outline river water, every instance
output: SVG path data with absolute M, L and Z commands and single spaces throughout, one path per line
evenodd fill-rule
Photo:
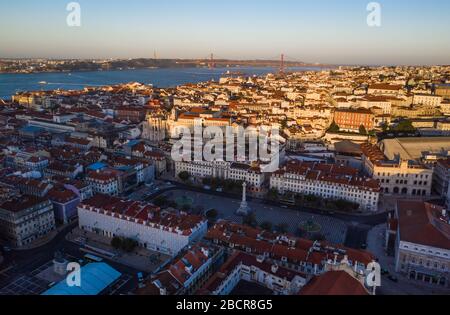
M 264 75 L 268 73 L 275 73 L 279 69 L 268 67 L 234 67 L 232 68 L 221 68 L 209 69 L 205 68 L 161 69 L 146 69 L 85 72 L 63 73 L 10 74 L 0 74 L 0 98 L 6 99 L 10 99 L 15 93 L 23 91 L 52 90 L 58 89 L 73 90 L 83 89 L 86 86 L 101 86 L 132 82 L 138 82 L 146 84 L 152 84 L 157 87 L 171 87 L 188 83 L 196 83 L 213 79 L 217 81 L 228 71 L 235 72 L 239 72 L 249 76 L 258 75 Z M 304 67 L 300 68 L 292 68 L 288 71 L 318 71 L 322 68 L 314 67 Z M 46 84 L 41 84 L 41 82 L 46 82 Z

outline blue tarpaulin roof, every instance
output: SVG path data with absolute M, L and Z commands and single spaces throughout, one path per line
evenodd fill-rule
M 91 263 L 81 268 L 81 286 L 69 287 L 65 279 L 53 287 L 42 294 L 43 295 L 52 295 L 61 296 L 74 295 L 78 296 L 83 295 L 88 295 L 90 296 L 99 294 L 118 279 L 120 278 L 121 274 L 106 263 Z
M 107 165 L 107 164 L 100 162 L 98 162 L 93 164 L 89 166 L 88 165 L 88 169 L 95 171 L 100 170 L 108 166 Z
M 140 140 L 133 140 L 129 141 L 126 145 L 126 146 L 131 147 L 133 147 L 141 142 Z
M 44 130 L 41 128 L 29 125 L 27 126 L 26 126 L 20 129 L 20 131 L 30 133 L 36 133 L 41 132 Z

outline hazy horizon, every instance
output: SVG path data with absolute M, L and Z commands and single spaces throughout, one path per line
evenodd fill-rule
M 282 52 L 288 61 L 342 65 L 435 65 L 450 64 L 450 40 L 447 32 L 450 28 L 450 2 L 437 0 L 425 1 L 390 0 L 378 1 L 382 8 L 381 27 L 369 27 L 365 21 L 369 12 L 365 8 L 370 1 L 356 0 L 341 1 L 325 0 L 308 1 L 290 0 L 272 1 L 266 0 L 228 1 L 224 2 L 201 0 L 134 1 L 80 0 L 82 27 L 68 27 L 66 5 L 71 1 L 59 0 L 18 0 L 11 3 L 0 2 L 0 58 L 7 59 L 120 59 L 153 58 L 155 51 L 159 59 L 203 59 L 213 53 L 217 59 L 254 60 L 277 60 Z

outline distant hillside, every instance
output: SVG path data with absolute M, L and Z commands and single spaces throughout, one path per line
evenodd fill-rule
M 111 70 L 134 69 L 159 68 L 177 68 L 200 67 L 235 67 L 239 66 L 244 67 L 280 67 L 280 60 L 232 60 L 220 59 L 216 60 L 196 59 L 150 59 L 140 58 L 138 59 L 95 60 L 10 60 L 0 60 L 0 72 L 7 73 L 13 73 L 17 72 L 26 73 L 51 72 L 65 72 L 88 71 Z M 285 61 L 285 67 L 332 67 L 329 65 L 311 64 L 300 62 Z

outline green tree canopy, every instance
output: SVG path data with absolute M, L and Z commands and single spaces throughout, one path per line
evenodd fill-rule
M 368 134 L 366 129 L 364 125 L 361 125 L 359 128 L 359 133 L 362 135 L 366 135 Z
M 273 226 L 271 222 L 267 221 L 266 221 L 262 223 L 261 223 L 260 227 L 264 230 L 268 231 L 272 231 Z
M 217 210 L 216 209 L 213 209 L 209 210 L 206 214 L 206 215 L 209 220 L 213 220 L 217 219 L 218 215 L 219 215 Z
M 252 227 L 257 227 L 258 225 L 255 214 L 253 213 L 251 213 L 243 218 L 243 224 Z
M 336 133 L 340 131 L 340 128 L 335 122 L 334 120 L 330 127 L 328 131 L 332 133 Z
M 401 132 L 415 132 L 416 130 L 416 128 L 415 128 L 410 120 L 403 120 L 399 122 L 398 125 L 393 128 L 394 131 Z
M 111 241 L 111 245 L 115 250 L 116 248 L 116 250 L 121 248 L 122 246 L 122 239 L 118 237 L 114 237 Z
M 190 173 L 189 173 L 185 171 L 184 171 L 180 173 L 179 174 L 178 176 L 182 181 L 187 182 L 190 178 L 191 177 Z
M 157 206 L 159 207 L 163 207 L 163 206 L 167 205 L 168 201 L 167 197 L 162 195 L 162 196 L 157 197 L 154 201 L 153 203 Z
M 288 228 L 289 228 L 288 224 L 284 223 L 279 223 L 281 224 L 277 224 L 275 228 L 279 233 L 283 233 L 283 234 L 288 232 Z

